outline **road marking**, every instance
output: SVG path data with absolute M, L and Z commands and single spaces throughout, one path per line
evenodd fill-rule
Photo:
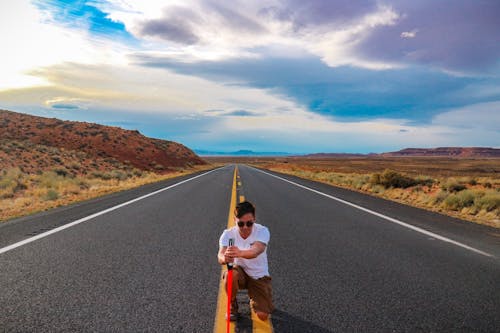
M 245 201 L 245 197 L 242 195 L 239 196 L 239 201 L 240 203 L 244 201 Z
M 485 256 L 494 258 L 494 256 L 490 254 L 464 244 L 426 230 L 401 221 L 397 219 L 393 218 L 363 207 L 350 202 L 322 192 L 313 189 L 286 179 L 261 170 L 253 167 L 249 166 L 251 168 L 268 175 L 297 186 L 337 201 L 355 208 L 366 212 L 384 219 L 391 222 L 413 230 L 426 235 L 452 244 L 482 255 Z
M 2 248 L 0 248 L 0 254 L 1 254 L 32 242 L 76 225 L 90 220 L 94 218 L 105 214 L 136 202 L 146 198 L 157 194 L 182 184 L 213 172 L 220 169 L 225 167 L 221 167 L 209 171 L 199 175 L 193 177 L 179 182 L 169 186 L 155 191 L 120 204 L 101 211 L 77 220 L 56 228 L 52 229 L 48 231 L 12 244 Z
M 214 327 L 214 333 L 226 333 L 226 324 L 225 315 L 227 307 L 227 295 L 224 289 L 225 289 L 224 283 L 222 279 L 222 274 L 227 270 L 226 265 L 221 265 L 221 273 L 220 277 L 218 297 Z M 232 185 L 230 204 L 228 218 L 227 227 L 228 229 L 233 226 L 234 222 L 233 218 L 234 210 L 236 206 L 236 184 L 237 166 L 235 166 Z M 235 331 L 235 322 L 230 322 L 230 331 L 233 332 Z

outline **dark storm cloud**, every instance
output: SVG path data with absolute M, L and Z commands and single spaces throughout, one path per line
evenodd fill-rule
M 199 16 L 194 12 L 184 8 L 174 7 L 169 9 L 169 11 L 164 12 L 164 16 L 159 19 L 149 20 L 142 23 L 140 30 L 140 34 L 144 36 L 150 36 L 159 38 L 164 40 L 171 41 L 182 44 L 193 44 L 198 43 L 199 39 L 192 29 L 193 25 L 198 23 L 200 20 Z
M 401 63 L 416 63 L 461 72 L 480 72 L 484 74 L 498 67 L 500 59 L 500 1 L 466 1 L 462 0 L 438 1 L 422 0 L 424 1 L 401 1 L 393 2 L 393 9 L 401 16 L 396 25 L 377 28 L 355 49 L 355 53 L 374 60 Z M 402 34 L 406 32 L 414 32 L 414 34 Z
M 336 23 L 340 25 L 353 20 L 376 10 L 377 6 L 377 1 L 371 0 L 361 0 L 357 1 L 345 0 L 318 0 L 314 1 L 292 0 L 286 0 L 279 6 L 271 6 L 262 8 L 259 12 L 263 17 L 271 18 L 276 20 L 290 22 L 293 26 L 295 31 L 308 27 L 326 24 Z
M 162 17 L 158 19 L 146 20 L 140 24 L 139 34 L 143 36 L 153 36 L 165 40 L 188 45 L 202 42 L 196 31 L 201 31 L 204 29 L 213 29 L 229 27 L 236 31 L 258 34 L 265 33 L 266 29 L 258 22 L 248 17 L 229 6 L 225 6 L 213 1 L 199 3 L 202 9 L 198 12 L 184 7 L 173 6 L 164 10 Z M 217 17 L 220 21 L 221 27 L 208 26 L 208 17 Z

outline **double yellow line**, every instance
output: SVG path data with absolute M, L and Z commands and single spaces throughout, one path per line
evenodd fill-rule
M 221 276 L 219 286 L 218 298 L 214 328 L 214 333 L 226 333 L 226 327 L 225 312 L 227 308 L 227 298 L 222 277 L 223 272 L 227 269 L 225 265 L 223 265 L 221 271 Z M 232 191 L 229 212 L 227 225 L 227 229 L 233 226 L 234 222 L 233 218 L 236 205 L 236 200 L 237 196 L 236 185 L 241 186 L 241 180 L 237 182 L 237 178 L 239 178 L 237 165 L 233 173 Z M 255 333 L 268 333 L 273 332 L 271 321 L 271 317 L 270 315 L 266 321 L 262 321 L 258 318 L 253 310 L 251 310 L 251 315 L 253 331 Z M 230 331 L 235 333 L 235 322 L 230 322 Z M 239 203 L 245 200 L 244 195 L 239 195 Z

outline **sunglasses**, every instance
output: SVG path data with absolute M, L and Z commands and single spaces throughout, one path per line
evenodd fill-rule
M 242 221 L 238 221 L 237 224 L 240 228 L 244 226 L 245 224 L 246 223 Z M 255 223 L 252 221 L 247 221 L 246 224 L 247 227 L 253 227 L 251 226 Z

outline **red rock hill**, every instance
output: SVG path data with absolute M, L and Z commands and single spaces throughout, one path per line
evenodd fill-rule
M 0 109 L 0 139 L 23 141 L 29 141 L 36 144 L 71 150 L 82 151 L 98 159 L 110 157 L 143 170 L 153 170 L 157 172 L 163 172 L 172 167 L 184 167 L 205 164 L 207 163 L 185 146 L 176 142 L 149 138 L 143 135 L 139 131 L 127 130 L 121 128 L 84 122 L 64 121 L 54 118 L 46 118 L 8 111 Z

